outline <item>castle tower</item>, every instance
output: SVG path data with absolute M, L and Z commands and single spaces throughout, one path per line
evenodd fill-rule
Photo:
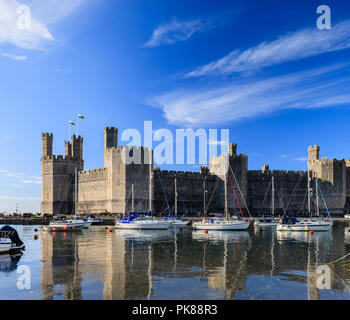
M 44 156 L 48 156 L 52 155 L 53 137 L 53 135 L 48 133 L 42 133 L 41 138 L 42 136 L 42 155 Z
M 230 157 L 238 155 L 237 154 L 237 144 L 230 143 L 228 146 L 228 153 Z
M 118 129 L 114 127 L 106 127 L 104 130 L 104 143 L 105 149 L 115 147 L 119 146 L 118 145 Z
M 73 199 L 74 181 L 73 176 L 75 168 L 77 167 L 78 171 L 83 170 L 84 162 L 82 158 L 83 144 L 83 138 L 79 136 L 77 139 L 74 135 L 72 138 L 72 143 L 65 141 L 65 157 L 62 155 L 52 155 L 53 136 L 52 134 L 42 133 L 42 148 L 41 169 L 42 185 L 41 214 L 56 214 L 71 214 L 73 207 Z
M 65 156 L 68 157 L 72 157 L 72 147 L 70 142 L 69 141 L 65 141 Z
M 319 158 L 320 146 L 316 145 L 314 146 L 309 146 L 308 151 L 309 157 L 309 161 L 318 160 L 319 160 Z
M 76 137 L 75 135 L 72 136 L 71 145 L 71 155 L 78 160 L 82 160 L 83 156 L 82 157 L 83 151 L 83 138 L 80 136 Z

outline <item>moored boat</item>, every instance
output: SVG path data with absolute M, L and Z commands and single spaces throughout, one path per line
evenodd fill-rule
M 118 229 L 125 229 L 146 230 L 165 230 L 169 229 L 172 224 L 172 222 L 163 220 L 149 219 L 142 219 L 132 215 L 122 220 L 116 221 L 115 227 Z
M 315 180 L 316 196 L 316 216 L 311 218 L 300 220 L 293 216 L 284 216 L 281 218 L 277 227 L 277 231 L 328 231 L 332 227 L 333 223 L 331 216 L 326 203 L 319 185 L 317 179 Z M 319 193 L 320 193 L 326 209 L 328 216 L 328 220 L 321 219 L 319 207 Z M 310 214 L 311 212 L 310 189 L 310 183 L 309 170 L 308 173 L 308 210 Z
M 17 231 L 13 228 L 7 225 L 6 225 L 0 229 L 0 254 L 18 250 L 22 250 L 25 248 L 24 244 L 19 237 Z
M 85 223 L 79 220 L 75 220 L 67 219 L 66 220 L 58 221 L 54 221 L 50 222 L 50 224 L 46 226 L 42 226 L 44 231 L 61 232 L 69 232 L 80 231 L 84 229 L 86 225 Z

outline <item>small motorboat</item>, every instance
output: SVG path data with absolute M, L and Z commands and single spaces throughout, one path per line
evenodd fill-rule
M 89 215 L 88 217 L 83 219 L 84 222 L 89 223 L 91 224 L 89 225 L 102 225 L 103 221 L 100 219 L 96 219 L 93 215 Z
M 345 214 L 344 217 L 346 219 L 350 219 L 350 214 Z
M 66 219 L 64 220 L 58 221 L 54 221 L 50 222 L 50 224 L 46 226 L 43 226 L 43 230 L 45 231 L 58 232 L 69 232 L 80 231 L 86 228 L 86 223 L 81 220 Z
M 24 243 L 21 240 L 18 235 L 17 231 L 13 228 L 7 225 L 6 225 L 0 229 L 0 253 L 10 253 L 8 252 L 19 250 L 23 250 L 25 247 Z

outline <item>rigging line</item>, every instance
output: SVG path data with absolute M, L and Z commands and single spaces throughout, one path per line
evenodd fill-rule
M 166 202 L 168 209 L 170 217 L 171 216 L 171 212 L 168 201 L 164 188 L 160 175 L 160 171 L 159 173 L 160 170 L 156 170 L 158 171 L 158 175 L 160 182 L 161 186 Z
M 238 189 L 240 193 L 244 204 L 251 219 L 251 216 L 252 218 L 250 211 L 246 202 L 244 198 L 243 194 L 241 190 L 238 182 L 236 178 L 232 168 L 230 164 L 229 163 L 229 168 L 234 179 Z
M 292 195 L 286 207 L 286 210 L 288 210 L 290 204 L 295 194 L 296 190 L 300 183 L 302 177 L 300 174 L 297 184 L 295 185 L 295 189 L 294 187 Z
M 219 181 L 217 177 L 215 177 L 215 183 L 214 188 L 212 192 L 209 200 L 207 206 L 206 204 L 206 209 L 204 213 L 205 217 L 210 208 L 210 206 L 215 195 L 215 194 Z
M 241 213 L 244 218 L 244 215 L 239 202 L 238 198 L 236 194 L 236 192 L 231 179 L 228 173 L 227 174 L 227 175 L 230 181 L 232 189 L 233 189 L 234 193 L 235 196 L 239 207 Z
M 322 190 L 321 189 L 317 181 L 316 179 L 316 186 L 320 192 L 321 196 L 323 201 L 329 217 L 332 222 L 332 219 L 330 213 L 328 209 L 328 207 L 323 196 Z
M 138 172 L 136 177 L 133 181 L 132 183 L 135 183 L 137 180 L 142 169 L 143 169 L 143 165 L 145 164 L 141 164 Z M 129 201 L 132 190 L 131 188 L 129 191 L 129 192 L 126 202 L 127 204 Z M 135 193 L 134 195 L 134 200 L 135 198 Z M 134 162 L 133 165 L 135 165 Z
M 81 184 L 81 189 L 82 191 L 85 204 L 87 211 L 88 214 L 90 214 L 86 200 L 84 191 L 82 186 Z
M 269 184 L 263 200 L 260 210 L 260 215 L 261 215 L 263 207 L 265 201 L 269 190 L 272 183 L 272 182 L 271 180 Z

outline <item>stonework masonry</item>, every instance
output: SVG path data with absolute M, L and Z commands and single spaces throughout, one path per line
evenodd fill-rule
M 153 150 L 143 147 L 118 146 L 118 128 L 111 127 L 104 130 L 104 168 L 84 171 L 83 150 L 83 138 L 73 135 L 70 142 L 65 141 L 65 155 L 52 155 L 53 134 L 42 133 L 42 156 L 41 160 L 42 190 L 41 212 L 49 214 L 74 214 L 75 167 L 78 173 L 77 213 L 82 214 L 119 214 L 124 214 L 131 211 L 144 212 L 151 211 L 156 215 L 165 215 L 174 214 L 175 198 L 175 178 L 177 191 L 177 206 L 178 214 L 198 215 L 204 213 L 224 213 L 224 168 L 230 170 L 227 180 L 228 208 L 230 213 L 248 215 L 246 205 L 252 215 L 265 215 L 271 213 L 272 203 L 271 198 L 271 181 L 274 176 L 275 192 L 275 200 L 274 205 L 277 215 L 290 211 L 299 214 L 307 213 L 307 181 L 308 171 L 295 171 L 271 170 L 268 164 L 263 165 L 261 170 L 248 170 L 248 157 L 244 154 L 237 154 L 237 144 L 229 144 L 227 155 L 217 156 L 209 159 L 209 167 L 201 167 L 200 172 L 166 171 L 153 166 Z M 332 215 L 342 215 L 350 212 L 350 160 L 320 158 L 320 146 L 309 146 L 308 169 L 311 177 L 312 199 L 315 198 L 315 180 L 319 182 L 326 203 Z M 324 203 L 320 201 L 321 212 L 326 210 Z M 130 159 L 138 159 L 137 164 L 133 163 Z M 314 208 L 314 201 L 312 201 L 312 211 Z

